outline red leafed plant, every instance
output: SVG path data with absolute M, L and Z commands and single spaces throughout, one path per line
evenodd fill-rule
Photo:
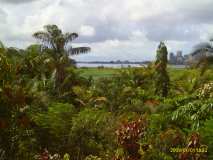
M 146 118 L 139 118 L 135 120 L 130 122 L 123 122 L 122 124 L 116 132 L 116 133 L 118 140 L 119 145 L 120 145 L 126 150 L 129 155 L 130 158 L 128 159 L 137 159 L 139 156 L 138 151 L 140 147 L 140 146 L 138 143 L 139 139 L 143 137 L 147 124 Z
M 36 155 L 35 158 L 37 160 L 49 160 L 51 155 L 49 153 L 47 149 L 45 148 L 43 152 L 39 155 Z

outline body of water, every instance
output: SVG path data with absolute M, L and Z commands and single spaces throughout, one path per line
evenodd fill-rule
M 112 63 L 108 64 L 104 63 L 103 64 L 99 63 L 77 63 L 77 67 L 80 68 L 84 67 L 93 68 L 101 67 L 108 68 L 124 68 L 133 67 L 137 67 L 146 66 L 146 64 L 141 64 L 143 65 L 139 64 L 110 64 Z M 175 68 L 184 68 L 187 66 L 183 65 L 169 65 L 170 67 Z
M 139 64 L 112 64 L 108 63 L 110 64 L 102 63 L 104 64 L 98 63 L 77 63 L 77 67 L 81 68 L 82 67 L 94 68 L 98 67 L 113 68 L 120 68 L 135 67 L 141 67 L 141 65 Z

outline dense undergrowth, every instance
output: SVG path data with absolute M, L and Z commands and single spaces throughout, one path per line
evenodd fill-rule
M 65 76 L 62 83 L 57 83 L 56 70 L 59 64 L 68 64 L 62 59 L 56 63 L 51 56 L 52 52 L 48 50 L 40 50 L 40 45 L 32 45 L 25 50 L 21 50 L 13 48 L 6 48 L 1 43 L 0 52 L 0 160 L 31 160 L 40 159 L 44 160 L 50 158 L 58 160 L 62 159 L 67 160 L 166 160 L 178 160 L 213 159 L 213 116 L 213 72 L 210 68 L 201 76 L 199 69 L 193 69 L 169 70 L 168 75 L 170 79 L 169 83 L 168 94 L 165 98 L 156 92 L 156 80 L 154 63 L 146 67 L 124 69 L 112 76 L 95 78 L 82 76 L 81 72 L 72 65 L 66 66 L 64 72 Z M 173 148 L 192 149 L 197 152 L 174 152 Z M 202 152 L 196 151 L 196 149 L 203 149 Z

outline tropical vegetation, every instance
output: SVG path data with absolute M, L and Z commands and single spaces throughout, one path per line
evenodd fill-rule
M 201 69 L 192 67 L 181 69 L 172 69 L 167 67 L 167 47 L 162 41 L 157 50 L 156 61 L 145 67 L 120 69 L 92 69 L 88 75 L 90 69 L 78 69 L 71 55 L 89 52 L 89 47 L 73 48 L 70 43 L 78 37 L 78 33 L 64 33 L 55 25 L 46 25 L 43 30 L 32 35 L 41 43 L 29 45 L 25 50 L 7 46 L 0 42 L 0 160 L 47 160 L 51 159 L 60 160 L 199 160 L 213 160 L 213 72 L 210 65 L 205 65 L 205 72 Z M 107 76 L 96 73 L 101 71 L 110 72 Z

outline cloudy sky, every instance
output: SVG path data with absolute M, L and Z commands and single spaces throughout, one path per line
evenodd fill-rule
M 78 60 L 133 60 L 151 60 L 155 58 L 155 52 L 159 41 L 165 41 L 169 51 L 175 52 L 180 49 L 186 54 L 190 52 L 195 44 L 199 42 L 207 41 L 209 37 L 213 34 L 213 0 L 0 0 L 0 40 L 4 42 L 7 46 L 14 46 L 23 48 L 32 43 L 36 42 L 31 35 L 38 30 L 42 30 L 42 27 L 47 24 L 57 24 L 60 28 L 66 32 L 77 32 L 81 36 L 74 42 L 73 46 L 91 46 L 92 52 L 86 55 L 85 54 L 74 58 Z

